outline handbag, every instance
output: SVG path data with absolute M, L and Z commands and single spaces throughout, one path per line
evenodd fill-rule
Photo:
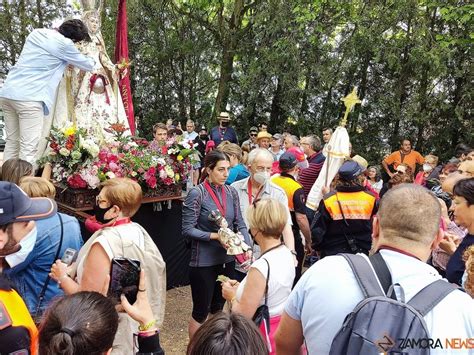
M 268 285 L 270 274 L 270 269 L 268 261 L 264 258 L 264 259 L 267 264 L 267 275 L 265 289 L 265 299 L 264 304 L 258 307 L 252 319 L 258 327 L 260 327 L 263 321 L 266 333 L 269 334 L 270 330 L 270 320 L 269 309 L 267 305 L 268 295 Z

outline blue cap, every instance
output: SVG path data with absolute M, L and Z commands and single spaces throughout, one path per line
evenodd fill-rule
M 293 153 L 289 152 L 284 152 L 281 156 L 279 160 L 279 166 L 281 171 L 288 171 L 295 167 L 296 166 L 298 162 L 296 157 Z
M 351 181 L 353 180 L 362 173 L 365 169 L 360 165 L 356 162 L 351 160 L 352 161 L 347 161 L 343 163 L 341 167 L 340 167 L 338 172 L 340 180 Z
M 9 223 L 45 219 L 57 213 L 57 207 L 55 201 L 48 198 L 31 198 L 22 190 L 16 185 L 10 182 L 0 181 L 0 225 L 4 225 Z

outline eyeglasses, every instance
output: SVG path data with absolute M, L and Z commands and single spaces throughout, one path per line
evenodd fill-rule
M 250 135 L 251 137 L 255 137 L 258 135 L 256 134 L 251 133 Z

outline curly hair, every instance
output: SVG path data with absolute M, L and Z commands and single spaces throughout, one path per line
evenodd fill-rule
M 463 255 L 463 259 L 465 262 L 465 270 L 467 274 L 467 278 L 465 282 L 464 287 L 466 291 L 470 296 L 474 298 L 474 245 L 470 245 L 465 251 Z

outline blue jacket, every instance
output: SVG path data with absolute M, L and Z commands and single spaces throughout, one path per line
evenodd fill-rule
M 49 218 L 36 221 L 37 235 L 35 246 L 24 262 L 10 269 L 4 270 L 5 273 L 14 284 L 16 289 L 22 297 L 33 317 L 35 316 L 39 295 L 52 266 L 57 250 L 59 246 L 61 231 L 59 218 L 57 214 Z M 63 240 L 59 257 L 60 259 L 67 248 L 72 248 L 78 251 L 83 244 L 79 223 L 76 218 L 61 213 L 64 226 Z M 43 312 L 54 297 L 63 295 L 63 292 L 54 280 L 50 280 L 41 307 L 41 312 Z
M 218 232 L 218 226 L 208 218 L 211 211 L 219 209 L 211 197 L 208 191 L 201 184 L 191 188 L 182 205 L 182 235 L 186 238 L 191 241 L 191 254 L 190 267 L 204 267 L 224 264 L 234 260 L 233 256 L 227 255 L 226 251 L 217 240 L 211 240 L 210 237 L 211 232 Z M 241 232 L 244 238 L 246 243 L 250 245 L 250 237 L 246 226 L 241 214 L 239 198 L 236 190 L 232 186 L 224 185 L 224 192 L 226 195 L 226 201 L 227 207 L 225 216 L 229 226 L 234 232 Z M 211 185 L 211 187 L 219 200 L 222 201 L 221 189 Z
M 230 185 L 236 181 L 238 181 L 246 178 L 250 175 L 246 167 L 242 164 L 239 164 L 235 166 L 230 168 L 228 178 L 225 183 L 225 184 Z

